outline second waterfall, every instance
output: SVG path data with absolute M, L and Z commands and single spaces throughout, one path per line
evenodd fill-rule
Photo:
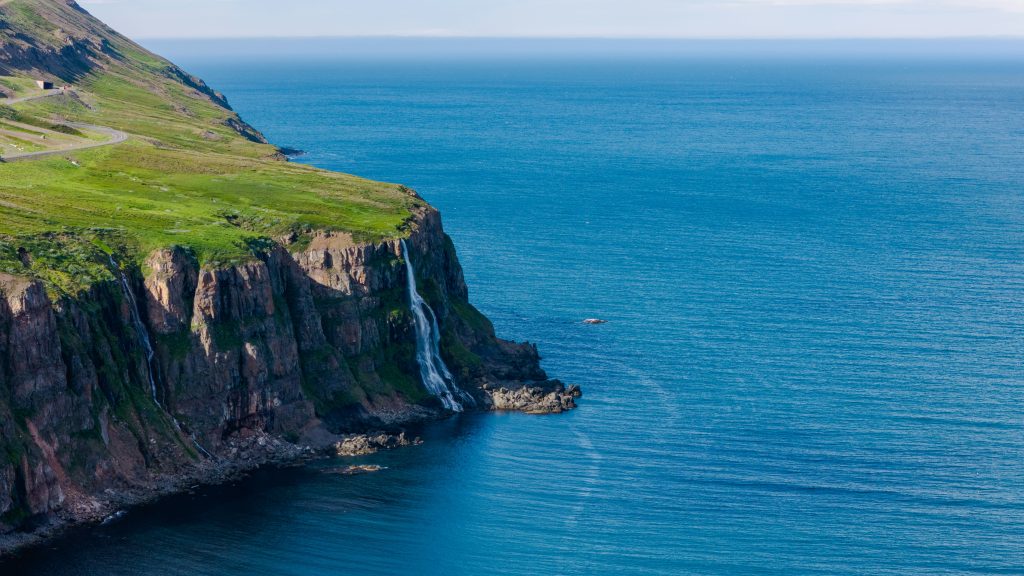
M 439 353 L 440 331 L 435 313 L 418 293 L 415 273 L 410 252 L 404 239 L 401 244 L 407 271 L 407 280 L 410 299 L 410 308 L 414 318 L 416 334 L 416 355 L 423 383 L 429 392 L 440 399 L 446 409 L 457 412 L 463 412 L 465 404 L 474 404 L 473 398 L 455 385 L 454 378 Z
M 181 433 L 185 433 L 179 421 L 161 402 L 158 397 L 156 373 L 158 367 L 152 342 L 147 328 L 141 317 L 139 305 L 135 297 L 127 275 L 118 263 L 112 254 L 108 255 L 111 270 L 120 281 L 123 294 L 129 307 L 130 316 L 140 343 L 146 356 L 146 372 L 152 400 L 157 407 L 164 411 L 173 424 L 175 429 Z M 196 438 L 194 434 L 190 434 L 190 439 L 195 448 L 205 456 L 211 459 L 215 457 L 203 447 Z

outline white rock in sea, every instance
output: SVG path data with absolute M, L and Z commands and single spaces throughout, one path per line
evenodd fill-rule
M 106 526 L 115 522 L 119 520 L 124 517 L 128 511 L 120 510 L 114 513 L 109 515 L 102 520 L 101 525 Z
M 584 325 L 585 324 L 593 325 L 604 324 L 608 323 L 608 321 L 606 320 L 595 318 L 590 318 L 583 320 Z
M 386 469 L 386 468 L 379 465 L 354 465 L 335 471 L 338 473 L 344 475 L 357 475 L 377 472 Z

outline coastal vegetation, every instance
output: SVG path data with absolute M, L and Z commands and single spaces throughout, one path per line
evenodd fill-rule
M 138 264 L 153 250 L 175 246 L 188 247 L 202 264 L 226 264 L 250 259 L 254 245 L 287 235 L 299 239 L 311 229 L 345 231 L 365 240 L 397 235 L 411 212 L 421 201 L 401 187 L 287 162 L 282 154 L 231 110 L 224 97 L 164 59 L 87 17 L 77 5 L 39 0 L 11 0 L 0 5 L 0 38 L 6 46 L 0 56 L 0 87 L 11 99 L 29 97 L 38 92 L 34 78 L 45 78 L 72 85 L 66 93 L 5 105 L 0 98 L 0 128 L 14 139 L 19 131 L 66 131 L 69 138 L 89 138 L 68 125 L 79 123 L 113 128 L 130 135 L 125 143 L 38 159 L 0 164 L 0 271 L 30 275 L 46 280 L 53 288 L 67 293 L 85 289 L 92 281 L 110 277 L 102 244 L 119 252 L 119 259 Z M 38 55 L 52 49 L 62 55 L 57 77 Z

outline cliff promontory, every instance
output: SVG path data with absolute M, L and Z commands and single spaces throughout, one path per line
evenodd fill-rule
M 394 427 L 471 408 L 558 412 L 572 408 L 579 391 L 546 378 L 535 346 L 499 340 L 489 321 L 472 306 L 454 246 L 442 227 L 440 215 L 411 190 L 291 163 L 228 107 L 226 99 L 197 79 L 104 26 L 70 0 L 11 0 L 0 3 L 0 83 L 10 105 L 0 104 L 0 142 L 31 142 L 31 133 L 86 131 L 105 126 L 128 137 L 101 147 L 0 164 L 0 552 L 56 527 L 96 519 L 122 507 L 269 462 L 295 458 L 329 446 L 345 433 Z M 67 88 L 38 93 L 37 79 Z M 437 385 L 451 388 L 454 405 L 437 394 Z

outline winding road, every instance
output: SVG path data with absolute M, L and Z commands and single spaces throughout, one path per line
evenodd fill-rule
M 128 139 L 129 135 L 122 131 L 113 128 L 82 123 L 67 123 L 67 125 L 77 129 L 101 133 L 110 136 L 109 140 L 98 142 L 84 142 L 80 144 L 75 144 L 58 149 L 19 153 L 0 156 L 0 162 L 22 161 L 35 159 L 122 143 Z M 2 104 L 11 105 L 46 98 L 72 92 L 59 89 L 53 89 L 40 94 L 7 100 L 0 100 Z

